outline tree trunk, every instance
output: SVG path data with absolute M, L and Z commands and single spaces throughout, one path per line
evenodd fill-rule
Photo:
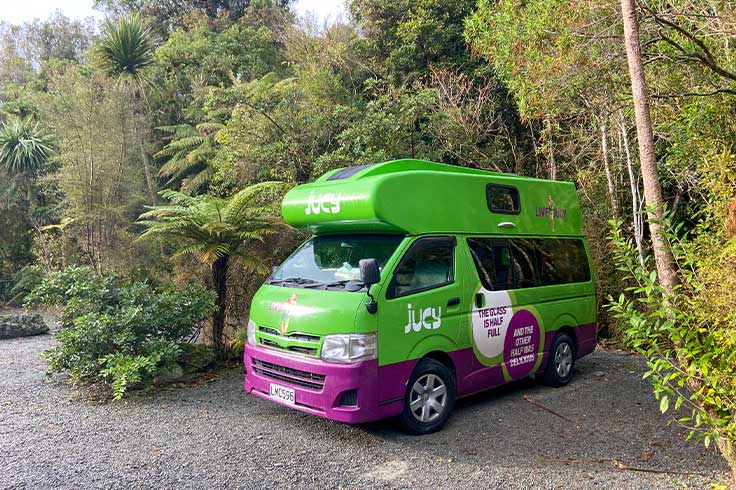
M 151 168 L 149 156 L 146 151 L 146 145 L 148 130 L 146 119 L 144 103 L 144 96 L 142 92 L 142 88 L 134 89 L 132 96 L 133 98 L 133 111 L 136 117 L 138 144 L 141 156 L 141 162 L 151 205 L 156 205 L 158 200 L 156 192 L 157 188 Z
M 641 201 L 639 197 L 639 192 L 638 183 L 634 172 L 626 126 L 622 114 L 619 126 L 619 128 L 625 151 L 626 160 L 632 198 L 632 215 L 634 230 L 634 237 L 641 265 L 644 266 L 643 231 L 644 226 L 643 219 L 641 212 Z
M 150 200 L 151 200 L 151 205 L 156 205 L 157 201 L 156 184 L 155 184 L 150 165 L 150 160 L 145 148 L 146 134 L 147 130 L 143 127 L 141 127 L 141 131 L 139 144 L 145 178 Z
M 220 353 L 224 353 L 223 339 L 223 335 L 225 323 L 227 300 L 227 280 L 229 265 L 229 256 L 225 255 L 212 264 L 211 269 L 213 284 L 216 290 L 217 295 L 216 302 L 216 308 L 213 314 L 212 323 L 212 340 L 216 350 Z
M 620 217 L 615 190 L 615 185 L 610 167 L 609 158 L 607 136 L 607 128 L 605 124 L 602 124 L 600 128 L 603 159 L 605 174 L 606 174 L 608 190 L 612 213 L 613 221 L 620 222 Z
M 731 472 L 731 486 L 728 488 L 736 488 L 736 449 L 733 444 L 728 441 L 725 437 L 719 437 L 717 444 L 719 450 L 723 456 L 730 468 Z
M 551 143 L 552 131 L 551 122 L 547 118 L 545 121 L 545 130 L 547 134 L 548 163 L 549 169 L 549 180 L 556 180 L 557 172 L 556 162 L 554 152 L 554 148 Z
M 648 89 L 646 83 L 634 0 L 621 0 L 622 14 L 624 26 L 624 38 L 631 81 L 642 175 L 646 202 L 648 206 L 649 224 L 659 283 L 671 295 L 678 281 L 672 252 L 666 239 L 662 234 L 660 222 L 663 217 L 662 193 L 657 170 L 652 127 L 650 116 Z

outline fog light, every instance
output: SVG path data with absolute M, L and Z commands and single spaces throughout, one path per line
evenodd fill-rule
M 357 389 L 353 389 L 345 391 L 341 394 L 340 402 L 340 406 L 351 407 L 357 407 L 358 401 L 358 396 Z

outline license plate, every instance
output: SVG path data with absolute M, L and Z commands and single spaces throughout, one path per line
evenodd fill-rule
M 270 386 L 270 396 L 275 399 L 291 404 L 295 404 L 295 390 L 290 388 L 271 383 Z

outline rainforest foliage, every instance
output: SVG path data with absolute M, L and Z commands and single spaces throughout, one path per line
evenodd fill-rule
M 151 0 L 97 0 L 95 5 L 109 17 L 103 25 L 59 16 L 20 25 L 0 25 L 0 295 L 18 302 L 43 275 L 79 266 L 99 278 L 111 274 L 165 288 L 198 280 L 218 294 L 208 337 L 222 349 L 238 344 L 250 298 L 267 273 L 304 237 L 280 223 L 273 207 L 281 190 L 311 180 L 330 169 L 404 157 L 424 158 L 456 165 L 576 182 L 597 272 L 601 335 L 645 354 L 652 365 L 649 375 L 662 408 L 706 445 L 714 441 L 735 468 L 736 384 L 735 372 L 736 210 L 736 3 L 725 0 L 648 0 L 615 2 L 596 0 L 348 0 L 347 19 L 324 23 L 296 17 L 288 0 L 237 0 L 158 2 Z M 645 85 L 632 93 L 632 49 L 638 46 Z M 625 25 L 621 6 L 633 6 L 638 38 Z M 641 116 L 644 107 L 651 116 L 648 137 Z M 107 370 L 121 364 L 109 356 Z M 663 263 L 675 276 L 662 277 Z

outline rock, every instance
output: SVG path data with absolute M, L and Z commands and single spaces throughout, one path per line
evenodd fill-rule
M 44 334 L 49 332 L 49 328 L 39 314 L 16 314 L 14 315 L 6 315 L 0 316 L 0 339 L 4 339 Z
M 156 380 L 160 383 L 170 383 L 175 381 L 181 378 L 185 374 L 182 368 L 179 364 L 175 363 L 169 367 L 162 367 L 158 369 L 155 375 Z

